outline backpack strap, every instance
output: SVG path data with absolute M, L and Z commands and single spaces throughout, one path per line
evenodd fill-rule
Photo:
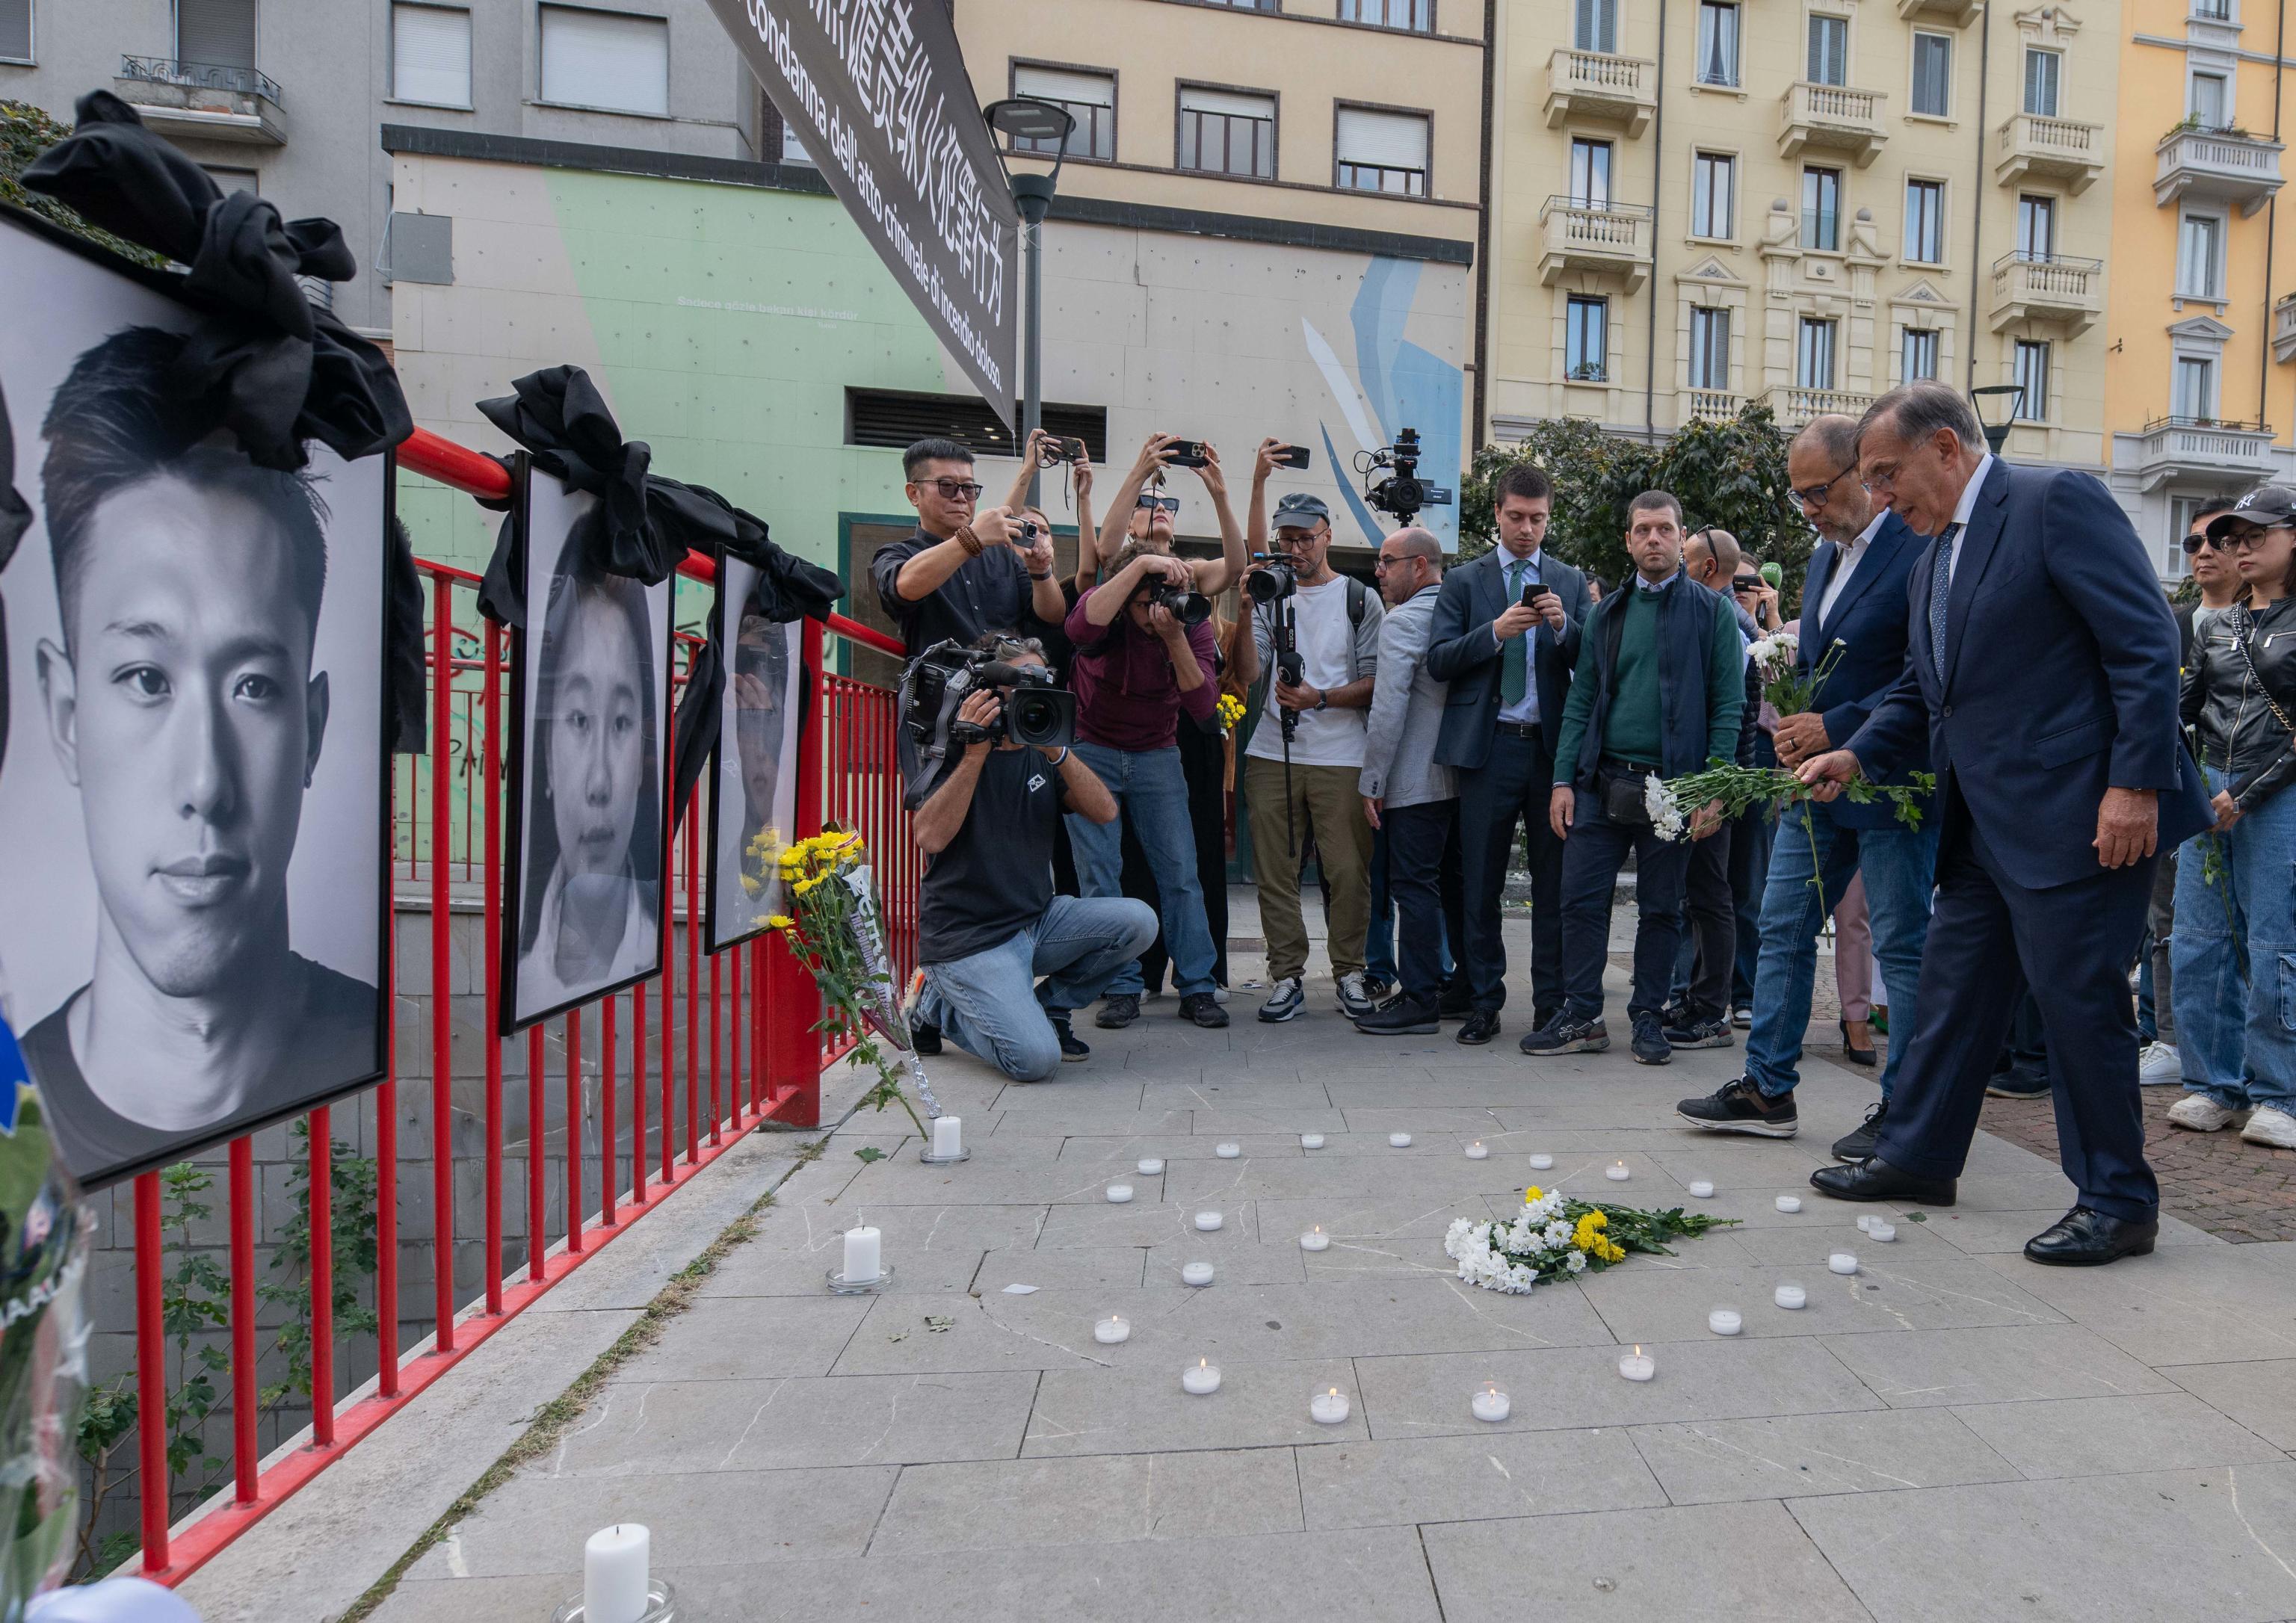
M 1359 631 L 1367 612 L 1368 593 L 1363 583 L 1352 575 L 1344 578 L 1347 582 L 1348 616 L 1352 632 Z M 1361 679 L 1361 674 L 1357 656 L 1357 638 L 1351 635 L 1349 641 L 1349 666 L 1350 682 Z

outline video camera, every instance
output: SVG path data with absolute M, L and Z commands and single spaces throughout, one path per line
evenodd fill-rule
M 1421 453 L 1418 430 L 1407 427 L 1398 431 L 1394 445 L 1374 452 L 1357 454 L 1356 470 L 1366 479 L 1364 496 L 1367 504 L 1393 517 L 1399 525 L 1411 525 L 1423 507 L 1452 505 L 1454 496 L 1449 488 L 1426 483 L 1417 477 Z M 1391 470 L 1388 477 L 1374 482 L 1371 476 L 1382 470 Z
M 1042 668 L 1013 665 L 950 639 L 933 644 L 920 654 L 903 676 L 899 702 L 904 722 L 923 763 L 935 766 L 954 749 L 961 750 L 977 742 L 1012 743 L 1053 749 L 1073 744 L 1076 726 L 1076 695 L 1054 685 L 1051 671 Z M 969 696 L 982 690 L 1000 693 L 1003 701 L 998 719 L 985 725 L 957 721 L 957 711 Z

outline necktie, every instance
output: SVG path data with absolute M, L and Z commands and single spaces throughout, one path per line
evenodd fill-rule
M 1948 524 L 1938 539 L 1933 564 L 1929 608 L 1929 619 L 1934 667 L 1941 681 L 1945 673 L 1948 608 L 1954 544 L 1963 527 L 1956 522 Z
M 1528 644 L 1530 633 L 1527 632 L 1504 641 L 1501 694 L 1503 709 L 1511 708 L 1521 702 L 1528 692 Z M 1505 570 L 1507 600 L 1510 606 L 1520 601 L 1521 578 L 1528 569 L 1528 563 L 1519 560 L 1509 562 Z

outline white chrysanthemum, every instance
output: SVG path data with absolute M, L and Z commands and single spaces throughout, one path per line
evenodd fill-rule
M 1654 774 L 1645 779 L 1644 804 L 1658 837 L 1669 840 L 1679 840 L 1686 826 L 1683 812 L 1672 790 Z
M 1584 1272 L 1587 1265 L 1584 1252 L 1573 1250 L 1568 1256 L 1564 1266 L 1569 1273 L 1575 1275 Z

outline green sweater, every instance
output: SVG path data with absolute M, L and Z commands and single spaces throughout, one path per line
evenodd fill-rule
M 1603 753 L 1644 763 L 1662 759 L 1661 702 L 1657 639 L 1659 594 L 1639 589 L 1631 581 L 1621 589 L 1627 600 L 1615 611 L 1623 616 L 1614 691 L 1605 719 Z M 1743 706 L 1745 643 L 1728 600 L 1718 600 L 1708 653 L 1708 759 L 1734 760 Z M 1567 782 L 1575 766 L 1593 709 L 1603 630 L 1590 625 L 1583 641 L 1555 750 L 1557 782 Z

